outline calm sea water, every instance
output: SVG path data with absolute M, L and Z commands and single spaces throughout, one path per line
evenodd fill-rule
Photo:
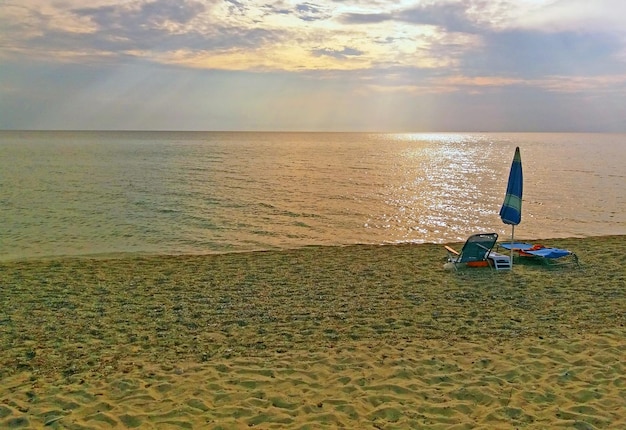
M 626 134 L 409 134 L 149 132 L 4 132 L 0 132 L 0 260 L 65 255 L 92 255 L 126 253 L 212 253 L 298 247 L 310 245 L 340 245 L 360 243 L 435 242 L 463 241 L 474 232 L 495 231 L 506 237 L 511 228 L 502 224 L 498 216 L 515 147 L 521 147 L 525 181 L 522 223 L 516 227 L 516 238 L 539 238 L 626 234 Z

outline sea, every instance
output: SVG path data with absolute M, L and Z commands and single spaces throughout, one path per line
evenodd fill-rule
M 626 234 L 626 134 L 504 133 L 325 133 L 85 131 L 0 131 L 0 261 L 71 256 L 90 257 L 166 254 L 202 254 L 361 244 L 434 243 L 462 242 L 476 232 L 497 232 L 501 239 L 509 239 L 513 229 L 498 218 L 515 149 L 520 146 L 524 176 L 522 222 L 515 227 L 515 238 L 540 239 Z

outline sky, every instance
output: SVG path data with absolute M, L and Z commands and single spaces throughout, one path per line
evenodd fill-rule
M 471 132 L 626 132 L 626 0 L 330 0 L 289 1 L 281 0 L 1 0 L 0 5 L 0 129 L 276 131 Z

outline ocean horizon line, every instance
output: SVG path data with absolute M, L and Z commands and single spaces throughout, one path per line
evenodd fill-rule
M 41 132 L 45 133 L 62 132 L 74 132 L 78 133 L 87 132 L 104 132 L 151 133 L 248 133 L 288 134 L 290 133 L 297 134 L 397 134 L 401 135 L 412 134 L 420 135 L 437 134 L 548 134 L 596 134 L 615 135 L 626 134 L 626 130 L 617 132 L 613 131 L 556 131 L 552 130 L 544 131 L 523 131 L 505 130 L 501 131 L 495 130 L 450 130 L 444 131 L 440 130 L 422 131 L 387 131 L 365 130 L 251 130 L 208 130 L 176 129 L 69 129 L 0 129 L 0 132 Z

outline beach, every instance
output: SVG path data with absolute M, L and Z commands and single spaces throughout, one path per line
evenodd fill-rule
M 452 272 L 443 270 L 446 253 L 440 244 L 317 246 L 286 250 L 205 255 L 35 259 L 0 262 L 0 427 L 70 429 L 148 428 L 163 429 L 315 428 L 541 429 L 545 428 L 616 429 L 626 426 L 626 236 L 544 239 L 542 244 L 575 251 L 581 266 L 554 267 L 516 260 L 512 272 L 478 268 Z

